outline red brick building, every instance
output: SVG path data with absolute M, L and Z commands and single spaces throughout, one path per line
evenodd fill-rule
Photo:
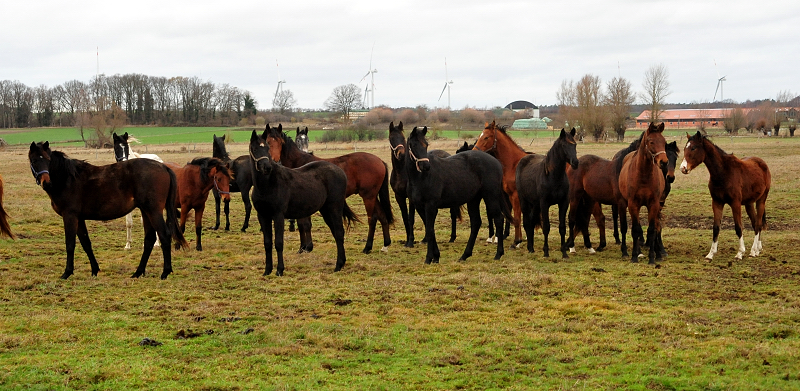
M 673 128 L 695 128 L 704 121 L 707 127 L 717 127 L 722 128 L 725 119 L 729 117 L 733 108 L 726 108 L 724 109 L 673 109 L 663 111 L 658 122 L 664 122 L 666 127 Z M 645 128 L 650 124 L 650 110 L 644 110 L 636 119 L 636 127 Z M 747 108 L 740 109 L 746 114 L 751 109 Z

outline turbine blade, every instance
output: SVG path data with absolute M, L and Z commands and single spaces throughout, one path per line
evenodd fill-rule
M 446 82 L 438 100 L 440 101 L 443 95 L 443 94 L 447 88 L 448 87 L 448 83 Z
M 370 71 L 366 73 L 359 82 L 360 84 L 360 82 L 365 80 L 367 76 L 369 76 L 371 72 L 372 71 Z
M 715 102 L 716 101 L 716 97 L 717 93 L 719 90 L 720 85 L 722 81 L 722 79 L 719 79 L 718 82 L 717 87 L 716 87 L 713 101 Z

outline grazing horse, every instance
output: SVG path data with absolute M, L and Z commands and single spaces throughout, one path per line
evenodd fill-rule
M 392 209 L 389 198 L 389 175 L 387 165 L 377 156 L 363 152 L 356 152 L 329 159 L 322 159 L 311 154 L 302 152 L 290 137 L 283 133 L 281 125 L 271 128 L 268 123 L 265 129 L 269 131 L 266 141 L 270 144 L 270 152 L 273 160 L 280 163 L 289 168 L 298 168 L 310 162 L 324 160 L 332 163 L 342 168 L 347 176 L 347 196 L 358 194 L 363 200 L 368 217 L 369 231 L 363 253 L 367 254 L 371 252 L 377 221 L 381 222 L 384 240 L 382 251 L 386 252 L 391 242 L 389 227 L 394 221 Z M 310 251 L 313 247 L 310 229 L 310 219 L 298 222 L 301 234 L 301 250 Z
M 230 200 L 230 194 L 229 190 L 231 179 L 231 174 L 227 166 L 220 159 L 212 157 L 194 159 L 183 167 L 174 163 L 166 163 L 176 174 L 178 182 L 178 195 L 175 206 L 181 209 L 180 227 L 182 232 L 185 232 L 186 221 L 190 210 L 195 209 L 195 229 L 197 241 L 196 246 L 196 251 L 202 251 L 201 237 L 202 233 L 202 219 L 205 206 L 209 193 L 212 188 L 218 193 L 227 204 Z
M 212 156 L 221 160 L 227 165 L 231 172 L 232 179 L 229 189 L 231 193 L 237 192 L 241 194 L 245 209 L 245 217 L 241 232 L 245 232 L 248 227 L 252 208 L 250 196 L 250 191 L 253 185 L 252 182 L 250 159 L 249 155 L 244 155 L 232 160 L 231 159 L 225 147 L 225 134 L 221 138 L 213 134 Z M 217 230 L 220 225 L 220 204 L 222 200 L 220 194 L 216 189 L 211 189 L 215 199 L 215 224 L 212 229 Z M 225 231 L 230 230 L 229 207 L 230 196 L 224 201 L 225 225 Z
M 100 269 L 93 252 L 85 220 L 110 220 L 124 216 L 136 208 L 140 208 L 145 233 L 143 253 L 138 267 L 132 277 L 136 278 L 144 275 L 147 263 L 157 236 L 161 239 L 164 264 L 161 279 L 165 279 L 172 272 L 171 257 L 171 241 L 175 240 L 176 249 L 188 246 L 178 226 L 174 205 L 177 198 L 177 179 L 173 171 L 164 165 L 150 159 L 136 159 L 103 166 L 95 166 L 80 160 L 69 159 L 63 152 L 50 150 L 48 142 L 31 143 L 28 157 L 33 175 L 36 181 L 50 197 L 53 210 L 63 218 L 66 243 L 67 260 L 62 279 L 68 278 L 74 272 L 74 255 L 76 234 L 90 261 L 92 275 L 96 276 Z M 163 212 L 165 208 L 167 217 L 165 222 Z
M 309 153 L 309 149 L 308 126 L 301 130 L 298 126 L 296 130 L 295 142 L 300 150 L 304 152 Z
M 411 201 L 423 215 L 426 228 L 427 252 L 425 259 L 426 264 L 439 262 L 440 254 L 436 238 L 434 226 L 439 208 L 452 208 L 467 204 L 471 230 L 467 245 L 460 260 L 464 261 L 472 255 L 474 244 L 481 225 L 480 203 L 482 199 L 486 206 L 489 223 L 494 224 L 497 231 L 501 230 L 504 217 L 511 219 L 510 207 L 503 196 L 502 187 L 502 168 L 499 162 L 487 154 L 477 151 L 470 151 L 443 158 L 439 158 L 428 153 L 428 143 L 426 139 L 427 126 L 420 130 L 415 127 L 408 138 L 406 146 L 408 150 L 405 162 L 410 190 Z M 502 236 L 498 241 L 495 260 L 499 259 L 504 253 Z
M 267 140 L 269 129 L 259 136 L 254 129 L 252 133 L 249 148 L 254 187 L 252 197 L 263 232 L 263 242 L 266 255 L 264 276 L 271 274 L 273 268 L 272 255 L 272 221 L 275 231 L 275 248 L 278 261 L 276 275 L 280 276 L 284 273 L 283 250 L 284 218 L 306 218 L 319 211 L 334 237 L 337 249 L 337 259 L 334 271 L 340 271 L 346 262 L 344 246 L 344 223 L 346 219 L 348 227 L 358 219 L 346 203 L 346 191 L 348 179 L 344 171 L 336 165 L 325 161 L 312 162 L 295 169 L 288 168 L 273 160 Z
M 550 206 L 557 204 L 558 208 L 562 258 L 568 258 L 565 239 L 566 233 L 567 208 L 569 204 L 569 194 L 570 186 L 566 171 L 567 164 L 573 169 L 579 168 L 576 150 L 576 142 L 574 138 L 576 131 L 574 127 L 568 134 L 563 128 L 560 135 L 548 152 L 544 155 L 528 155 L 519 160 L 516 171 L 516 181 L 525 232 L 527 237 L 527 249 L 531 254 L 534 250 L 533 241 L 535 227 L 541 227 L 544 239 L 543 253 L 545 257 L 549 257 L 549 249 L 548 238 L 550 229 L 549 210 Z
M 514 228 L 515 236 L 510 248 L 516 248 L 522 241 L 522 234 L 520 224 L 521 217 L 520 204 L 520 200 L 517 189 L 516 174 L 518 162 L 524 157 L 528 155 L 507 133 L 505 128 L 497 126 L 494 120 L 491 124 L 487 124 L 476 142 L 473 149 L 480 150 L 489 153 L 500 161 L 503 168 L 503 189 L 510 199 L 514 216 L 515 223 Z
M 711 262 L 718 249 L 718 237 L 724 204 L 730 205 L 734 219 L 735 231 L 739 240 L 739 249 L 735 259 L 741 260 L 746 249 L 742 233 L 741 208 L 743 204 L 754 230 L 755 235 L 750 255 L 752 257 L 759 256 L 762 249 L 760 234 L 766 225 L 765 205 L 771 185 L 771 174 L 767 165 L 761 158 L 755 157 L 738 158 L 725 152 L 698 132 L 692 136 L 687 135 L 688 141 L 684 149 L 684 159 L 680 167 L 681 173 L 686 174 L 703 162 L 710 173 L 708 186 L 712 200 L 712 208 L 714 217 L 713 228 L 713 243 L 706 259 Z
M 5 236 L 11 238 L 15 238 L 14 234 L 11 231 L 10 226 L 8 222 L 8 216 L 6 212 L 3 207 L 3 181 L 1 176 L 0 178 L 0 237 Z
M 647 243 L 658 244 L 655 240 L 661 235 L 661 204 L 665 183 L 665 178 L 662 169 L 667 166 L 668 162 L 665 149 L 666 142 L 663 136 L 664 124 L 656 125 L 652 122 L 647 130 L 643 133 L 642 140 L 637 150 L 628 154 L 624 159 L 619 178 L 619 187 L 620 193 L 625 200 L 625 204 L 619 202 L 618 207 L 622 212 L 626 206 L 631 218 L 632 227 L 631 232 L 633 247 L 631 254 L 631 262 L 637 262 L 643 245 L 642 240 L 643 234 L 639 216 L 641 206 L 647 207 L 648 217 Z M 656 259 L 660 261 L 663 257 L 656 245 L 651 245 L 649 253 L 649 263 L 655 263 Z M 622 247 L 625 248 L 624 226 L 622 240 Z M 622 222 L 624 213 L 620 212 Z
M 139 154 L 131 150 L 129 144 L 131 142 L 139 142 L 139 140 L 131 136 L 130 137 L 127 132 L 124 135 L 120 136 L 115 133 L 112 134 L 115 157 L 116 162 L 126 161 L 130 159 L 144 158 L 157 161 L 163 164 L 163 160 L 158 156 L 154 154 Z M 133 220 L 130 212 L 126 217 L 126 243 L 124 248 L 127 250 L 131 249 Z M 155 246 L 160 246 L 160 242 L 158 238 L 156 238 Z
M 405 165 L 406 153 L 406 140 L 403 131 L 403 125 L 401 121 L 396 128 L 392 121 L 390 124 L 389 137 L 390 147 L 392 150 L 391 160 L 392 166 L 392 171 L 390 177 L 390 184 L 395 194 L 395 198 L 400 208 L 401 214 L 406 232 L 406 238 L 405 247 L 414 248 L 414 222 L 416 209 L 412 201 L 407 204 L 407 199 L 409 199 L 408 178 Z M 454 242 L 456 238 L 456 225 L 458 220 L 461 220 L 461 207 L 451 208 L 451 234 L 449 242 Z M 433 150 L 428 153 L 441 158 L 445 158 L 451 155 L 445 151 L 439 150 Z M 420 215 L 424 225 L 424 215 Z M 426 243 L 427 239 L 422 241 Z

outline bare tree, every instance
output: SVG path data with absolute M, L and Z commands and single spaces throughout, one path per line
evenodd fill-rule
M 663 107 L 666 101 L 666 97 L 671 95 L 668 68 L 662 64 L 650 66 L 645 73 L 643 84 L 644 91 L 641 95 L 641 99 L 649 109 L 649 118 L 651 122 L 657 122 L 664 110 Z
M 286 111 L 291 111 L 292 109 L 297 103 L 291 90 L 282 90 L 276 94 L 273 100 L 273 109 L 283 115 Z
M 360 89 L 354 84 L 350 84 L 346 85 L 342 85 L 335 88 L 329 98 L 324 102 L 324 106 L 327 110 L 340 113 L 345 120 L 349 120 L 349 115 L 351 111 L 361 106 L 362 98 Z
M 601 80 L 598 76 L 587 74 L 580 79 L 575 85 L 575 102 L 577 106 L 577 119 L 584 132 L 591 132 L 594 142 L 602 139 L 605 128 L 605 122 L 606 115 L 605 110 L 602 104 L 603 97 Z
M 575 121 L 574 117 L 575 117 L 577 103 L 575 95 L 575 86 L 572 80 L 567 81 L 565 78 L 557 92 L 557 97 L 559 112 L 559 114 L 564 122 L 564 127 L 568 127 L 570 123 L 574 125 Z
M 618 141 L 623 141 L 627 127 L 626 122 L 630 115 L 631 107 L 635 102 L 635 95 L 632 84 L 629 80 L 621 77 L 615 77 L 608 82 L 606 88 L 605 105 L 607 106 L 610 126 L 616 133 Z
M 745 126 L 747 121 L 746 117 L 742 109 L 737 107 L 731 110 L 728 116 L 724 121 L 724 129 L 730 134 L 737 134 L 739 129 Z

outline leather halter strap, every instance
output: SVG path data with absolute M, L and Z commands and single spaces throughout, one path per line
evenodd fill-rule
M 399 160 L 400 149 L 401 149 L 405 150 L 405 146 L 403 144 L 399 144 L 393 148 L 390 143 L 390 148 L 394 157 Z
M 229 190 L 228 192 L 223 191 L 220 189 L 215 176 L 214 175 L 213 180 L 214 186 L 218 193 L 221 194 L 230 194 Z
M 259 172 L 263 172 L 258 168 L 258 164 L 257 163 L 262 160 L 267 159 L 271 160 L 271 157 L 268 155 L 260 157 L 258 157 L 258 158 L 253 155 L 251 150 L 249 150 L 249 154 L 250 156 L 254 161 L 256 170 Z
M 49 171 L 45 169 L 46 170 L 38 171 L 38 172 L 34 169 L 33 164 L 30 165 L 31 171 L 36 181 L 37 185 L 39 185 L 41 184 L 40 180 L 40 176 L 46 173 L 49 174 Z
M 419 162 L 425 161 L 430 162 L 430 159 L 428 158 L 421 158 L 421 159 L 416 157 L 411 149 L 409 147 L 409 153 L 413 160 L 414 160 L 416 168 L 418 172 L 422 172 L 422 171 L 419 165 Z

